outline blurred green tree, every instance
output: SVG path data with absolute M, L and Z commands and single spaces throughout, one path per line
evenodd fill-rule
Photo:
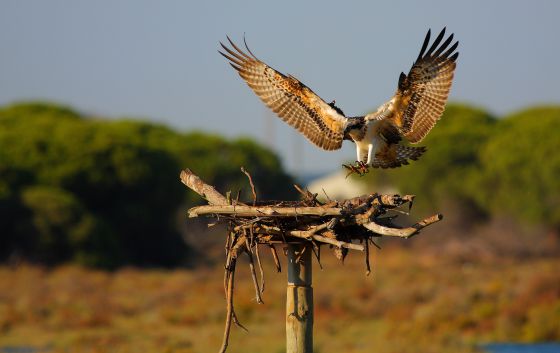
M 229 141 L 221 137 L 198 132 L 182 134 L 160 125 L 130 120 L 108 121 L 103 119 L 85 118 L 70 109 L 50 104 L 32 103 L 15 105 L 0 110 L 0 208 L 10 217 L 1 221 L 2 233 L 0 244 L 7 246 L 0 253 L 4 258 L 15 251 L 30 258 L 50 263 L 69 260 L 89 265 L 112 267 L 125 264 L 150 265 L 176 265 L 183 259 L 187 249 L 177 230 L 176 214 L 181 205 L 190 204 L 195 200 L 178 181 L 179 171 L 184 167 L 191 168 L 207 180 L 224 190 L 245 190 L 245 195 L 250 195 L 246 178 L 238 169 L 244 165 L 253 175 L 263 197 L 295 195 L 291 189 L 291 178 L 284 172 L 277 156 L 267 149 L 247 139 Z
M 104 267 L 112 267 L 116 265 L 118 256 L 117 249 L 117 238 L 110 228 L 104 225 L 102 221 L 90 214 L 75 196 L 62 189 L 45 186 L 32 186 L 23 190 L 22 195 L 23 205 L 30 211 L 31 221 L 27 225 L 24 235 L 28 238 L 25 245 L 30 259 L 49 264 L 72 260 L 84 265 Z
M 560 107 L 534 107 L 506 117 L 498 123 L 495 136 L 487 142 L 480 154 L 481 165 L 484 171 L 478 196 L 481 204 L 486 205 L 493 214 L 506 214 L 525 221 L 536 222 L 558 228 L 560 227 L 560 154 L 558 150 L 560 138 Z

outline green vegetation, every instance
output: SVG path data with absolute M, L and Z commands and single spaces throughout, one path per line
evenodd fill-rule
M 0 255 L 0 261 L 15 256 L 47 264 L 73 261 L 81 264 L 111 268 L 126 264 L 171 266 L 181 263 L 189 255 L 177 229 L 177 212 L 201 200 L 177 182 L 178 171 L 187 166 L 221 190 L 242 190 L 242 198 L 250 197 L 246 177 L 240 173 L 239 167 L 244 166 L 251 171 L 260 196 L 268 198 L 294 198 L 290 177 L 283 171 L 279 158 L 269 150 L 247 138 L 232 140 L 200 132 L 180 133 L 162 125 L 132 120 L 111 120 L 87 117 L 69 108 L 47 103 L 29 103 L 9 106 L 0 110 Z M 560 228 L 560 156 L 556 151 L 560 132 L 560 107 L 532 108 L 498 120 L 483 110 L 451 103 L 438 124 L 422 143 L 429 149 L 419 162 L 394 170 L 376 170 L 363 179 L 374 184 L 396 185 L 401 192 L 421 195 L 415 208 L 418 213 L 432 213 L 436 210 L 445 210 L 446 215 L 459 214 L 465 223 L 476 224 L 488 219 L 505 216 L 520 222 L 543 225 L 556 231 Z
M 323 247 L 323 272 L 314 263 L 315 329 L 315 351 L 322 353 L 406 353 L 410 352 L 467 353 L 476 351 L 476 345 L 486 342 L 534 342 L 560 340 L 560 283 L 560 258 L 537 259 L 496 257 L 485 261 L 472 255 L 472 262 L 459 264 L 455 256 L 439 251 L 413 251 L 391 247 L 373 253 L 374 272 L 367 278 L 361 253 L 351 253 L 343 266 Z M 47 348 L 46 352 L 122 352 L 204 353 L 217 351 L 221 342 L 225 309 L 222 278 L 223 268 L 220 263 L 212 267 L 162 271 L 125 268 L 112 272 L 89 270 L 73 266 L 61 266 L 50 269 L 28 266 L 12 269 L 0 266 L 0 347 L 30 347 Z M 242 261 L 236 275 L 236 311 L 240 321 L 249 329 L 249 334 L 234 326 L 228 352 L 284 352 L 285 273 L 277 274 L 269 256 L 263 256 L 266 278 L 265 305 L 258 305 L 254 299 L 254 289 L 246 262 Z
M 529 221 L 533 223 L 542 223 L 560 228 L 560 154 L 558 150 L 560 138 L 560 107 L 542 107 L 529 109 L 504 118 L 496 127 L 497 134 L 484 147 L 480 156 L 483 172 L 481 188 L 487 192 L 479 197 L 493 214 L 507 213 L 517 218 Z
M 245 177 L 238 169 L 243 165 L 252 173 L 261 195 L 274 198 L 293 195 L 290 177 L 283 171 L 279 158 L 269 150 L 248 139 L 227 140 L 218 136 L 195 132 L 183 134 L 160 125 L 130 120 L 112 121 L 85 117 L 70 109 L 50 104 L 32 103 L 11 106 L 0 110 L 0 227 L 0 260 L 15 254 L 29 260 L 50 264 L 72 261 L 82 264 L 110 268 L 126 264 L 174 266 L 184 260 L 187 251 L 177 229 L 176 213 L 188 204 L 199 200 L 185 190 L 178 180 L 179 170 L 188 166 L 210 182 L 223 189 L 250 191 Z

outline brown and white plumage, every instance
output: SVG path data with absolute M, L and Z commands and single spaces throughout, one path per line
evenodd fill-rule
M 408 74 L 400 73 L 397 91 L 391 100 L 383 105 L 375 112 L 368 114 L 365 118 L 369 120 L 376 119 L 389 119 L 394 125 L 398 127 L 402 135 L 411 143 L 416 143 L 421 141 L 441 117 L 451 86 L 457 59 L 459 52 L 454 52 L 458 45 L 458 41 L 449 47 L 453 39 L 452 33 L 444 43 L 440 44 L 445 34 L 445 27 L 440 33 L 430 48 L 426 51 L 430 38 L 430 31 L 428 31 L 419 55 Z
M 227 54 L 219 52 L 229 60 L 232 67 L 238 71 L 240 75 L 267 106 L 273 110 L 277 115 L 290 125 L 297 129 L 316 145 L 326 150 L 336 150 L 342 146 L 346 117 L 324 101 L 309 88 L 292 76 L 286 76 L 270 67 L 255 57 L 247 47 L 248 54 L 239 49 L 228 37 L 233 50 L 220 43 Z
M 247 53 L 240 49 L 227 37 L 232 49 L 220 43 L 225 52 L 220 52 L 265 104 L 275 112 L 278 116 L 305 135 L 314 144 L 326 150 L 340 149 L 344 138 L 356 142 L 358 162 L 376 167 L 392 168 L 407 164 L 409 160 L 417 160 L 426 149 L 423 147 L 409 147 L 401 144 L 403 137 L 411 143 L 416 143 L 421 141 L 441 117 L 450 89 L 456 64 L 458 42 L 453 43 L 453 33 L 442 43 L 445 33 L 445 27 L 429 48 L 430 30 L 427 34 L 418 57 L 407 75 L 401 73 L 395 95 L 375 111 L 365 116 L 350 118 L 345 116 L 341 110 L 332 103 L 327 103 L 306 86 L 294 77 L 280 73 L 255 57 L 246 45 Z

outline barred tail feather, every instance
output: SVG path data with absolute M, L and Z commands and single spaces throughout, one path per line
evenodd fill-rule
M 423 146 L 419 147 L 415 147 L 405 146 L 397 144 L 393 144 L 376 154 L 371 164 L 372 167 L 377 168 L 395 168 L 399 167 L 403 165 L 408 165 L 410 160 L 415 160 L 419 159 L 422 154 L 426 151 L 426 147 Z

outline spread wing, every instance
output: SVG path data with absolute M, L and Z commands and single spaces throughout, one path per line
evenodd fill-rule
M 459 54 L 455 51 L 458 46 L 458 41 L 451 45 L 453 38 L 453 33 L 442 43 L 445 33 L 445 27 L 428 50 L 428 45 L 430 41 L 430 30 L 427 34 L 418 57 L 407 75 L 400 73 L 397 92 L 390 101 L 381 106 L 377 112 L 370 114 L 366 118 L 382 119 L 388 118 L 398 127 L 401 133 L 409 142 L 414 143 L 420 142 L 433 127 L 440 118 L 443 112 L 451 86 L 457 59 Z
M 229 60 L 231 65 L 247 83 L 252 90 L 258 95 L 260 99 L 282 119 L 305 135 L 314 144 L 326 150 L 332 150 L 339 149 L 342 144 L 346 119 L 341 110 L 332 104 L 328 104 L 302 83 L 292 76 L 283 75 L 255 57 L 245 43 L 248 54 L 239 49 L 228 37 L 232 50 L 220 42 L 222 47 L 227 53 L 219 52 Z

